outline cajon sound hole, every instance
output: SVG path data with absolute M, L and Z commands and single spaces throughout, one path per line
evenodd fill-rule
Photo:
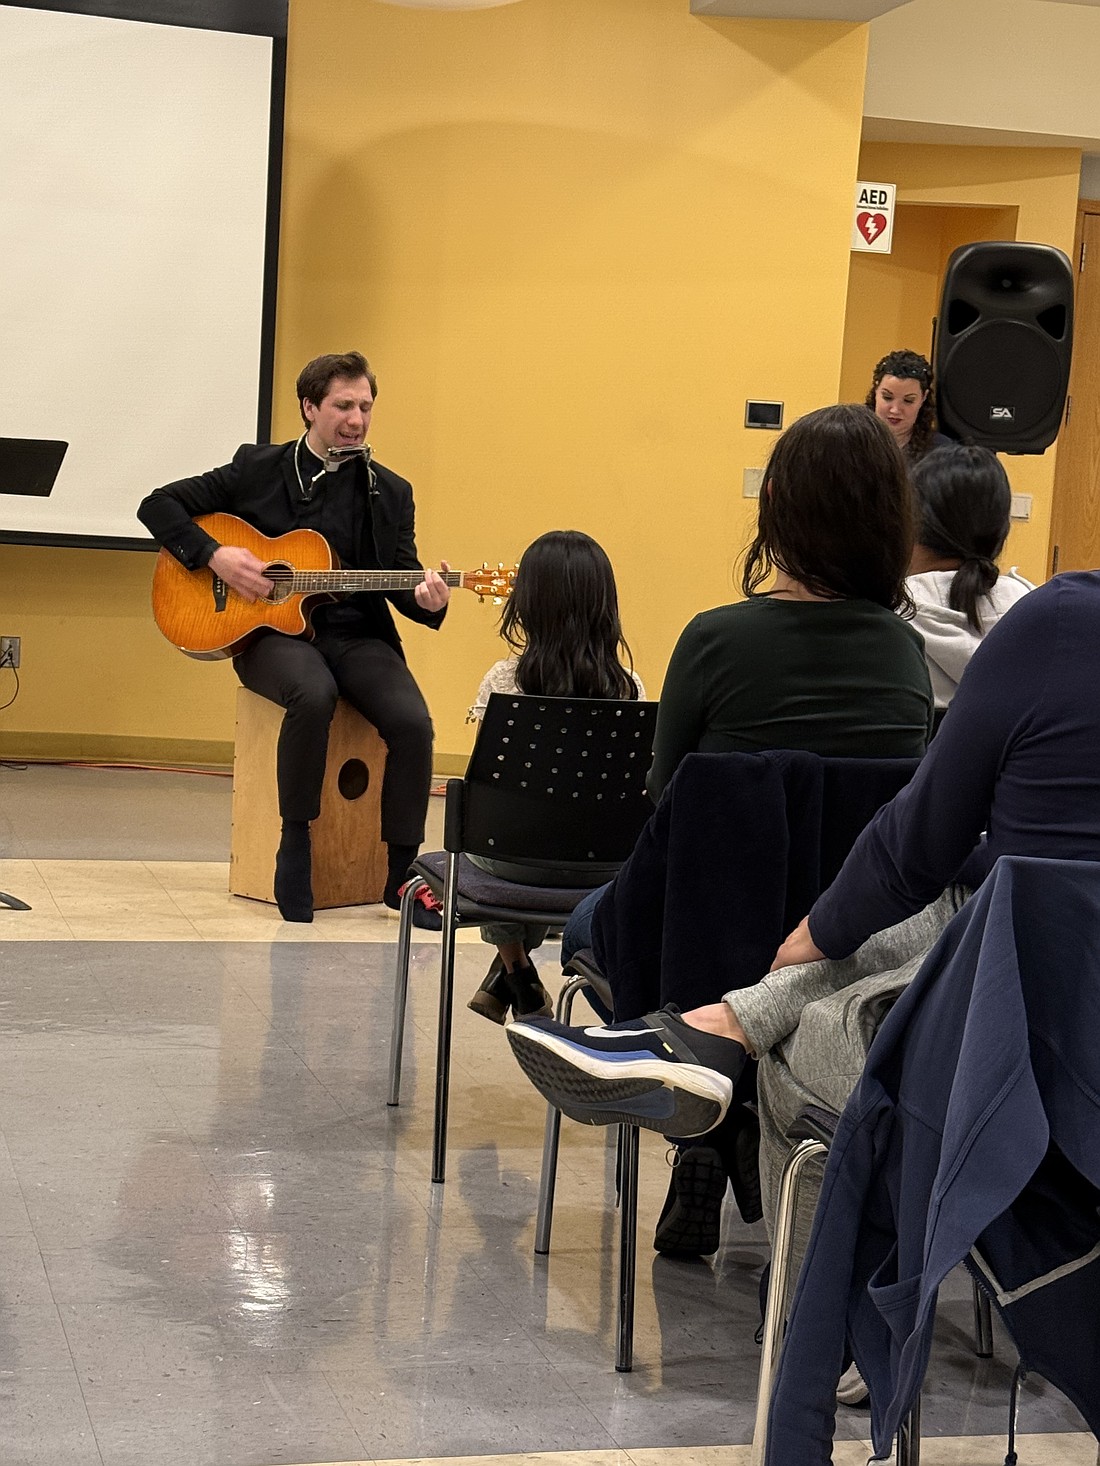
M 350 802 L 358 799 L 367 791 L 370 781 L 370 773 L 366 764 L 361 759 L 348 759 L 342 766 L 337 777 L 337 786 L 342 797 Z

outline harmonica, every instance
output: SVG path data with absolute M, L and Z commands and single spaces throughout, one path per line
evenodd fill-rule
M 326 472 L 335 472 L 345 462 L 351 459 L 362 457 L 369 465 L 372 455 L 372 449 L 370 444 L 360 444 L 328 448 L 324 457 L 324 467 Z

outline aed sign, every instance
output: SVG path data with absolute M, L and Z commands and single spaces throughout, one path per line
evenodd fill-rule
M 857 251 L 891 253 L 897 185 L 862 181 L 857 183 L 851 249 Z

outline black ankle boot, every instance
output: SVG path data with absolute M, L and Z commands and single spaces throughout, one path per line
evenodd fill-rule
M 720 1246 L 722 1206 L 727 1187 L 728 1177 L 722 1157 L 715 1147 L 701 1144 L 673 1147 L 672 1173 L 667 1195 L 655 1232 L 654 1247 L 657 1252 L 680 1257 L 712 1256 Z
M 497 955 L 479 987 L 468 1002 L 467 1007 L 482 1016 L 500 1025 L 506 1023 L 513 994 L 501 958 Z
M 527 1018 L 537 1016 L 553 1016 L 553 1001 L 550 994 L 540 981 L 537 969 L 529 963 L 503 974 L 511 993 L 511 1004 L 515 1018 Z
M 393 910 L 399 909 L 401 902 L 401 888 L 410 877 L 409 869 L 417 855 L 419 847 L 415 845 L 405 845 L 389 844 L 388 849 L 388 871 L 382 902 Z
M 311 881 L 311 852 L 309 822 L 284 820 L 282 828 L 281 842 L 276 857 L 274 883 L 274 895 L 280 914 L 284 920 L 290 922 L 311 923 L 313 919 L 313 897 Z

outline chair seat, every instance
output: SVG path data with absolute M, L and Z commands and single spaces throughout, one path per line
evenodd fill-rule
M 460 855 L 458 874 L 458 918 L 460 922 L 479 922 L 496 919 L 533 922 L 541 925 L 556 918 L 563 922 L 583 898 L 590 894 L 592 887 L 568 888 L 527 885 L 503 879 L 485 872 L 464 855 Z M 448 856 L 445 851 L 420 854 L 410 869 L 424 879 L 438 897 L 442 894 Z

